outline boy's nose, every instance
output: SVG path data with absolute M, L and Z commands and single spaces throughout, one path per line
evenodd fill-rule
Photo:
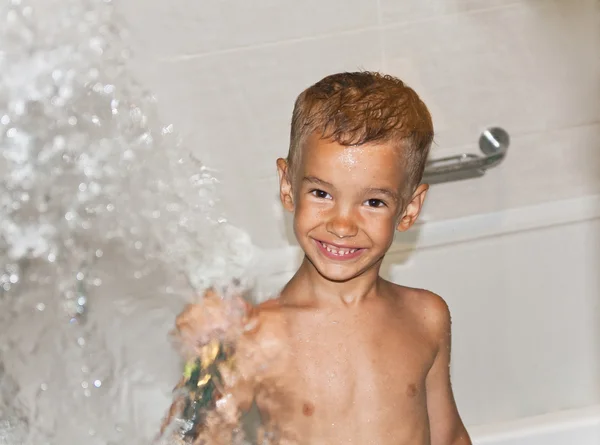
M 358 227 L 351 217 L 346 216 L 342 216 L 338 215 L 329 220 L 326 226 L 327 231 L 332 234 L 338 238 L 344 238 L 356 236 L 358 232 Z

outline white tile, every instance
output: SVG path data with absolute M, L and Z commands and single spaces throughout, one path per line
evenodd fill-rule
M 436 220 L 492 211 L 597 192 L 600 167 L 598 154 L 599 126 L 583 126 L 564 132 L 556 130 L 600 120 L 600 36 L 600 27 L 593 26 L 600 17 L 582 9 L 589 1 L 575 1 L 570 9 L 549 1 L 547 8 L 525 8 L 518 5 L 497 10 L 436 18 L 426 32 L 417 25 L 398 26 L 385 31 L 389 70 L 414 86 L 431 108 L 437 130 L 435 156 L 458 150 L 475 151 L 479 131 L 491 124 L 503 125 L 511 134 L 513 141 L 506 163 L 477 180 L 432 187 L 424 215 Z M 337 71 L 381 68 L 378 30 L 365 31 L 212 55 L 180 62 L 156 63 L 142 57 L 137 59 L 136 71 L 140 79 L 158 98 L 159 109 L 166 122 L 173 122 L 189 147 L 208 165 L 220 171 L 221 191 L 226 216 L 237 225 L 248 231 L 260 247 L 275 247 L 288 244 L 289 223 L 287 229 L 278 212 L 275 158 L 286 154 L 293 101 L 302 89 L 326 75 Z
M 526 206 L 544 202 L 600 193 L 600 124 L 596 124 L 545 133 L 537 133 L 513 138 L 506 159 L 498 166 L 489 170 L 484 177 L 458 182 L 438 184 L 432 186 L 428 196 L 424 213 L 430 221 L 498 211 L 506 209 Z
M 394 0 L 380 0 L 380 8 L 383 24 L 402 23 L 417 20 L 427 20 L 439 16 L 479 10 L 493 9 L 510 5 L 514 3 L 521 3 L 525 0 L 406 0 L 402 1 Z M 543 0 L 527 0 L 531 3 L 533 1 L 545 1 Z
M 438 144 L 442 147 L 462 146 L 476 141 L 480 131 L 489 125 L 501 125 L 513 134 L 532 133 L 600 121 L 600 9 L 588 0 L 568 2 L 535 2 L 536 7 L 523 3 L 499 9 L 439 17 L 429 22 L 425 29 L 421 22 L 392 27 L 384 30 L 386 65 L 389 72 L 404 79 L 420 93 L 432 111 Z
M 186 143 L 208 166 L 218 169 L 223 183 L 221 189 L 227 216 L 235 223 L 247 230 L 258 245 L 269 248 L 281 244 L 281 222 L 274 219 L 273 205 L 277 197 L 275 159 L 287 154 L 290 121 L 294 101 L 301 91 L 326 75 L 341 71 L 380 68 L 379 40 L 376 29 L 324 38 L 218 55 L 182 62 L 153 64 L 140 59 L 134 69 L 139 77 L 157 97 L 158 106 L 164 119 L 175 124 L 175 130 L 181 133 Z
M 211 52 L 234 48 L 328 34 L 368 27 L 377 25 L 377 0 L 306 0 L 302 1 L 284 0 L 264 0 L 258 1 L 236 0 L 213 0 L 191 1 L 177 0 L 170 2 L 162 0 L 148 0 L 142 4 L 137 0 L 125 0 L 116 3 L 117 9 L 125 19 L 131 31 L 131 36 L 139 51 L 158 58 L 173 58 L 177 56 Z
M 442 295 L 448 303 L 453 315 L 453 351 L 452 378 L 458 405 L 464 421 L 471 425 L 499 422 L 597 403 L 600 399 L 600 388 L 597 377 L 600 365 L 598 326 L 598 293 L 600 289 L 597 273 L 600 256 L 600 221 L 593 220 L 540 230 L 529 231 L 412 252 L 410 265 L 392 267 L 391 276 L 394 281 L 404 285 L 430 289 Z

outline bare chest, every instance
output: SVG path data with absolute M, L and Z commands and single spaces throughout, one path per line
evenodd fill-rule
M 371 421 L 367 417 L 372 416 L 374 422 L 389 418 L 417 409 L 423 405 L 425 377 L 433 360 L 434 352 L 426 337 L 415 325 L 388 316 L 369 317 L 364 315 L 343 317 L 329 314 L 300 320 L 289 325 L 286 334 L 284 351 L 272 365 L 271 387 L 279 389 L 263 399 L 265 408 L 276 406 L 277 416 L 292 419 L 318 417 L 320 421 L 333 425 L 341 419 L 360 416 L 363 421 Z

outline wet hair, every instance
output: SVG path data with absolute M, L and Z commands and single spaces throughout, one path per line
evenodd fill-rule
M 308 137 L 318 132 L 321 138 L 331 140 L 345 146 L 355 146 L 370 143 L 392 144 L 400 148 L 405 161 L 405 170 L 407 175 L 406 192 L 412 193 L 421 180 L 434 132 L 430 113 L 415 91 L 409 87 L 398 78 L 373 72 L 350 72 L 330 75 L 303 91 L 296 100 L 292 117 L 289 152 L 287 160 L 292 176 L 301 156 L 302 148 Z

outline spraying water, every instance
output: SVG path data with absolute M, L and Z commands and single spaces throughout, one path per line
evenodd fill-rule
M 180 374 L 179 362 L 166 337 L 185 298 L 195 291 L 242 277 L 255 252 L 247 235 L 228 224 L 219 213 L 213 173 L 190 154 L 176 137 L 172 125 L 163 125 L 155 115 L 156 101 L 130 77 L 127 69 L 128 53 L 124 29 L 109 0 L 4 0 L 0 10 L 0 296 L 0 445 L 35 444 L 149 444 L 170 401 L 172 386 Z

